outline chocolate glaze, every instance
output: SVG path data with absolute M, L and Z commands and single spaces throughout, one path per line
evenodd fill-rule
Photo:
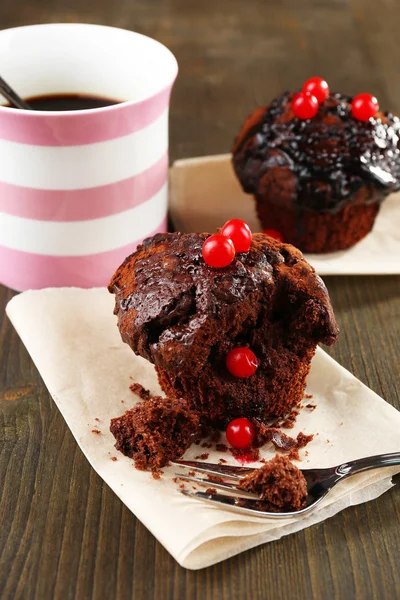
M 222 338 L 228 334 L 223 328 L 229 328 L 229 336 L 233 341 L 243 327 L 250 332 L 257 324 L 252 322 L 253 316 L 242 315 L 242 321 L 236 323 L 239 309 L 254 310 L 261 302 L 268 314 L 264 317 L 277 321 L 284 316 L 289 320 L 294 317 L 297 328 L 306 327 L 305 335 L 315 343 L 334 344 L 338 331 L 325 285 L 299 251 L 290 245 L 280 243 L 261 234 L 255 234 L 249 252 L 237 255 L 231 265 L 222 269 L 214 269 L 206 264 L 201 253 L 203 243 L 209 234 L 164 233 L 147 239 L 119 268 L 110 282 L 109 291 L 116 294 L 115 312 L 122 338 L 138 354 L 176 375 L 190 371 L 191 376 L 197 374 L 209 358 L 218 342 L 215 332 L 219 330 Z
M 270 190 L 269 201 L 289 206 L 297 206 L 299 210 L 312 209 L 317 211 L 335 213 L 347 203 L 372 203 L 382 201 L 386 195 L 400 188 L 400 119 L 389 113 L 379 113 L 367 122 L 357 120 L 351 116 L 351 98 L 341 94 L 331 94 L 320 107 L 314 119 L 302 120 L 295 117 L 291 109 L 292 93 L 286 92 L 274 100 L 271 105 L 254 111 L 246 121 L 233 147 L 233 164 L 244 191 L 263 197 L 266 187 Z

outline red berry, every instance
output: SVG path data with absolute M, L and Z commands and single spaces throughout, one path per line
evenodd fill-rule
M 235 248 L 232 241 L 224 235 L 220 234 L 214 234 L 205 240 L 202 247 L 202 254 L 205 261 L 210 267 L 221 268 L 228 266 L 233 260 L 235 256 Z
M 258 367 L 259 362 L 253 351 L 246 347 L 238 347 L 233 349 L 227 354 L 226 361 L 226 365 L 228 370 L 234 377 L 245 378 L 249 377 L 255 373 Z
M 246 418 L 237 418 L 230 422 L 227 427 L 226 431 L 226 435 L 228 443 L 233 447 L 237 449 L 245 449 L 249 448 L 252 444 L 254 440 L 255 436 L 255 429 L 253 424 Z
M 353 98 L 352 102 L 351 107 L 352 116 L 358 120 L 363 121 L 368 121 L 372 117 L 374 117 L 379 109 L 379 105 L 377 99 L 373 95 L 366 93 L 361 93 Z
M 327 98 L 329 94 L 329 88 L 327 82 L 323 79 L 319 77 L 310 77 L 304 84 L 302 90 L 303 92 L 307 92 L 313 95 L 321 105 Z
M 317 114 L 319 106 L 317 98 L 313 95 L 307 92 L 299 92 L 293 97 L 291 105 L 292 106 L 292 110 L 295 116 L 301 119 L 311 119 Z
M 248 225 L 243 220 L 239 219 L 232 219 L 227 221 L 221 230 L 221 233 L 233 241 L 236 253 L 248 252 L 251 244 L 252 238 L 252 233 Z
M 263 233 L 268 236 L 279 241 L 279 242 L 283 242 L 284 241 L 284 237 L 283 236 L 278 230 L 274 229 L 270 228 L 272 229 L 267 229 L 263 230 Z

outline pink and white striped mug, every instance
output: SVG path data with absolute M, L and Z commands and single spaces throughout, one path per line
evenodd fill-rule
M 1 75 L 24 98 L 47 94 L 80 93 L 112 98 L 124 102 L 107 107 L 69 112 L 25 111 L 0 106 L 0 282 L 17 290 L 55 286 L 74 286 L 89 287 L 106 285 L 117 265 L 145 238 L 167 228 L 168 116 L 170 93 L 178 71 L 176 59 L 169 50 L 154 40 L 133 32 L 104 26 L 80 24 L 50 24 L 16 28 L 0 31 L 0 53 Z

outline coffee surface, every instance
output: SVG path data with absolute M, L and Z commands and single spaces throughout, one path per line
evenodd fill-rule
M 25 99 L 32 109 L 32 110 L 43 111 L 71 111 L 93 109 L 105 107 L 121 103 L 120 101 L 115 99 L 99 96 L 83 94 L 55 94 L 53 95 L 44 95 L 31 97 Z

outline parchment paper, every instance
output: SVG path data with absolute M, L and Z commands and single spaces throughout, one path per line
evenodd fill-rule
M 154 392 L 160 392 L 152 365 L 134 355 L 127 345 L 122 344 L 113 314 L 113 297 L 104 289 L 61 288 L 26 292 L 13 298 L 7 306 L 7 313 L 28 350 L 52 396 L 82 450 L 95 470 L 182 566 L 192 569 L 198 569 L 211 565 L 262 543 L 272 541 L 321 521 L 352 505 L 376 498 L 391 487 L 391 476 L 400 469 L 389 468 L 358 475 L 338 485 L 319 508 L 305 518 L 276 521 L 240 515 L 182 496 L 172 479 L 175 469 L 171 467 L 164 469 L 164 476 L 156 482 L 148 472 L 141 472 L 133 468 L 131 460 L 118 453 L 113 447 L 114 439 L 109 430 L 110 418 L 121 414 L 139 399 L 128 389 L 132 378 Z M 301 468 L 332 466 L 351 459 L 400 450 L 400 413 L 355 378 L 319 348 L 309 376 L 307 392 L 313 396 L 309 401 L 317 405 L 316 410 L 303 409 L 290 435 L 296 435 L 298 431 L 318 434 L 302 453 Z M 205 451 L 194 445 L 185 456 L 191 458 Z M 230 455 L 213 452 L 208 459 L 216 462 L 221 456 L 229 460 Z M 269 458 L 276 452 L 268 447 L 262 455 Z M 92 433 L 97 428 L 101 434 Z

